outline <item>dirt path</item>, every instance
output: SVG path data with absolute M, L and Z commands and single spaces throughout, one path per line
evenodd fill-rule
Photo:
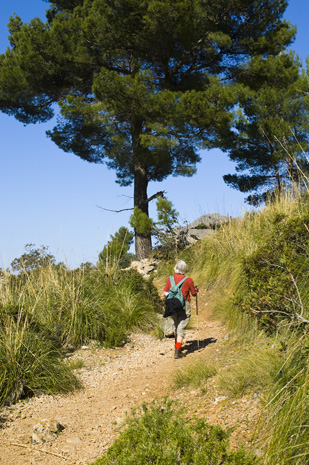
M 226 345 L 223 340 L 227 330 L 222 323 L 212 319 L 205 295 L 201 292 L 199 296 L 199 331 L 197 331 L 197 320 L 194 314 L 192 318 L 192 329 L 187 332 L 185 345 L 186 357 L 179 360 L 173 358 L 174 348 L 173 339 L 167 338 L 161 341 L 143 333 L 132 334 L 130 342 L 125 347 L 116 349 L 86 349 L 78 351 L 74 356 L 83 358 L 85 366 L 77 371 L 84 385 L 83 390 L 67 396 L 40 396 L 4 410 L 1 415 L 3 423 L 0 433 L 0 465 L 56 465 L 60 464 L 79 465 L 91 463 L 102 454 L 118 435 L 126 413 L 143 402 L 150 402 L 168 395 L 187 404 L 190 416 L 197 415 L 204 417 L 212 424 L 217 423 L 224 427 L 234 427 L 231 445 L 242 442 L 249 443 L 259 411 L 255 398 L 230 401 L 218 391 L 215 380 L 210 382 L 207 391 L 202 395 L 199 389 L 185 388 L 176 390 L 172 386 L 174 373 L 177 369 L 202 357 L 221 366 L 225 364 L 226 354 Z M 33 426 L 44 419 L 55 420 L 66 427 L 54 442 L 33 446 L 30 442 Z M 197 344 L 199 338 L 199 351 Z M 193 314 L 195 309 L 193 302 Z

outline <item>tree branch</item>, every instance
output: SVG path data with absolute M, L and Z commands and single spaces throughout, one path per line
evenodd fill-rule
M 165 195 L 163 195 L 167 192 L 164 191 L 160 191 L 158 192 L 147 199 L 147 203 L 151 202 L 154 199 L 158 197 L 163 197 L 164 199 Z
M 9 441 L 5 441 L 8 443 L 13 446 L 15 446 L 29 449 L 30 450 L 34 450 L 39 452 L 44 453 L 55 456 L 62 459 L 66 461 L 68 460 L 67 458 L 61 455 L 57 454 L 53 452 L 38 448 L 32 446 L 27 444 L 17 443 Z
M 133 206 L 132 208 L 129 208 L 118 210 L 107 209 L 97 205 L 95 206 L 105 211 L 113 212 L 117 213 L 121 212 L 126 211 L 134 210 Z
M 130 211 L 134 210 L 134 207 L 117 210 L 109 209 L 96 205 L 96 207 L 101 209 L 105 211 L 113 212 L 118 213 L 125 211 Z M 165 191 L 160 191 L 158 192 L 147 199 L 147 203 L 148 203 L 154 199 L 158 197 L 162 197 L 164 198 Z

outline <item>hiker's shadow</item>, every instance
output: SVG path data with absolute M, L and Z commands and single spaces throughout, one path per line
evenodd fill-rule
M 187 341 L 183 348 L 184 352 L 183 351 L 183 355 L 187 355 L 194 352 L 205 348 L 209 345 L 217 342 L 217 339 L 211 337 L 201 340 L 193 340 Z

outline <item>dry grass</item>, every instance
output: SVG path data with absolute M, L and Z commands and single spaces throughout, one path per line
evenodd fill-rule
M 216 366 L 212 365 L 201 359 L 183 368 L 176 371 L 175 375 L 174 384 L 176 388 L 180 388 L 186 386 L 193 386 L 197 388 L 202 387 L 207 381 L 209 379 L 215 375 L 217 371 Z

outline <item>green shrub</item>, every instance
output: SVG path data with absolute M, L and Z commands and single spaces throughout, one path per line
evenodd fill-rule
M 206 227 L 205 223 L 201 222 L 203 223 L 199 223 L 199 224 L 195 226 L 195 229 L 207 229 L 207 225 Z
M 134 233 L 128 230 L 128 228 L 122 226 L 109 240 L 98 257 L 98 265 L 102 268 L 108 269 L 109 267 L 124 268 L 129 267 L 131 262 L 135 259 L 135 255 L 128 252 L 132 243 L 133 243 Z
M 129 222 L 130 226 L 134 228 L 135 232 L 139 234 L 146 235 L 150 234 L 153 226 L 153 220 L 145 213 L 142 210 L 135 206 L 134 209 L 133 213 L 130 218 Z
M 108 450 L 105 455 L 96 461 L 94 465 L 143 465 L 147 464 L 164 465 L 203 465 L 208 464 L 219 465 L 249 465 L 258 464 L 256 459 L 242 450 L 237 452 L 229 450 L 228 434 L 218 426 L 210 426 L 204 420 L 188 421 L 182 416 L 182 412 L 172 406 L 171 402 L 166 402 L 161 406 L 153 404 L 149 410 L 144 404 L 142 414 L 135 413 L 128 423 L 128 427 L 113 444 Z
M 155 255 L 165 260 L 170 259 L 175 260 L 180 251 L 186 247 L 187 243 L 185 233 L 181 228 L 178 221 L 179 214 L 175 209 L 172 203 L 164 197 L 159 196 L 156 203 L 157 209 L 157 221 L 153 224 L 152 235 L 156 239 Z
M 257 250 L 244 260 L 243 270 L 248 289 L 241 300 L 241 307 L 244 311 L 253 312 L 257 315 L 262 326 L 271 329 L 288 324 L 300 326 L 309 319 L 309 312 L 304 304 L 308 297 L 307 286 L 309 275 L 309 233 L 307 225 L 309 224 L 309 212 L 287 218 L 282 215 L 276 215 L 273 219 L 268 232 L 258 245 Z

